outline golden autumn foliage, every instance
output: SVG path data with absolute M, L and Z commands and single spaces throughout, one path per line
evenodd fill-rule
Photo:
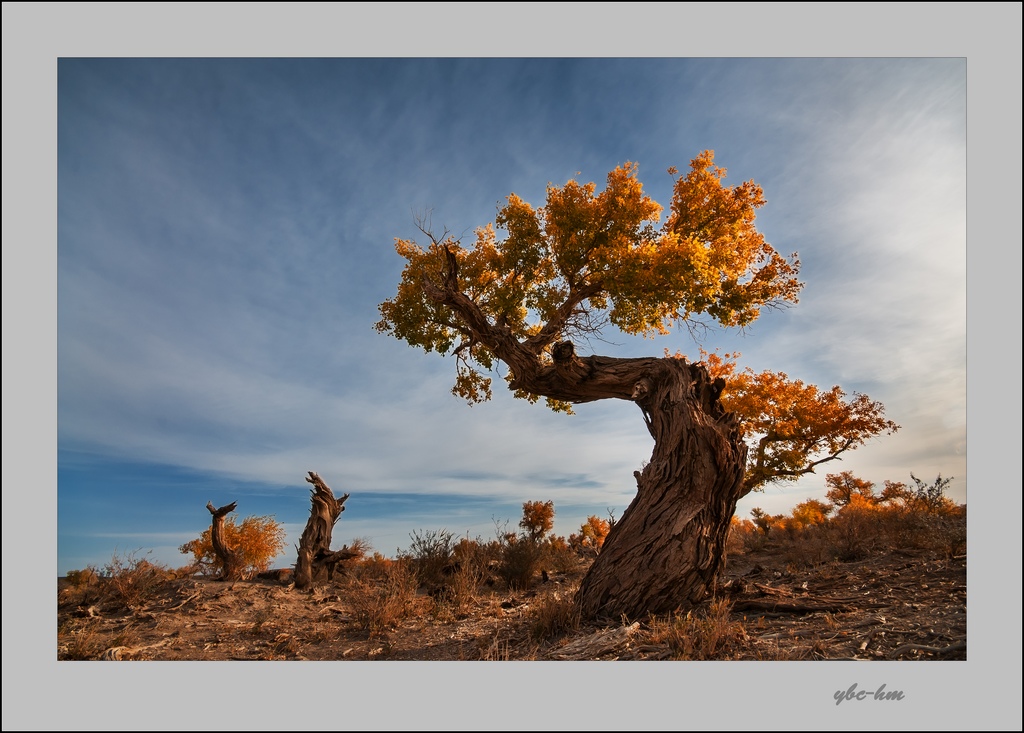
M 874 483 L 855 477 L 852 472 L 848 471 L 838 474 L 827 474 L 826 479 L 826 484 L 829 488 L 825 497 L 837 508 L 877 503 L 877 498 L 874 494 Z
M 580 527 L 580 532 L 571 534 L 569 538 L 569 544 L 573 549 L 581 551 L 599 551 L 611 529 L 611 523 L 592 514 Z
M 553 529 L 555 511 L 553 501 L 546 502 L 534 501 L 523 502 L 523 516 L 519 523 L 520 527 L 525 531 L 531 540 L 538 541 Z
M 643 193 L 636 164 L 626 163 L 608 174 L 605 190 L 571 180 L 563 186 L 548 185 L 546 205 L 537 209 L 513 193 L 494 221 L 507 235 L 499 240 L 493 224 L 479 228 L 469 248 L 452 238 L 434 238 L 425 249 L 410 240 L 396 240 L 396 250 L 407 262 L 395 297 L 381 304 L 377 329 L 430 352 L 451 353 L 457 357 L 457 378 L 453 392 L 472 403 L 491 398 L 491 379 L 482 372 L 494 369 L 499 341 L 514 338 L 525 351 L 545 358 L 551 343 L 598 332 L 607 322 L 630 334 L 656 335 L 705 315 L 725 326 L 745 326 L 757 318 L 763 306 L 797 301 L 799 260 L 780 256 L 755 227 L 755 211 L 765 204 L 762 189 L 751 180 L 733 187 L 724 186 L 725 169 L 715 166 L 713 151 L 704 151 L 693 160 L 685 177 L 670 169 L 676 178 L 667 220 L 657 229 L 663 207 Z M 436 283 L 447 283 L 473 305 L 453 309 L 436 298 Z M 552 409 L 568 411 L 568 404 L 548 398 Z M 538 395 L 516 389 L 516 396 L 536 401 Z
M 739 355 L 702 352 L 702 358 L 712 378 L 721 378 L 726 381 L 720 398 L 725 409 L 740 415 L 749 449 L 745 483 L 753 490 L 775 481 L 794 481 L 826 462 L 837 459 L 843 453 L 864 444 L 867 440 L 881 433 L 891 434 L 900 428 L 896 423 L 884 417 L 884 405 L 861 394 L 850 397 L 837 385 L 827 390 L 788 377 L 784 372 L 755 372 L 749 368 L 739 371 L 736 361 Z
M 247 516 L 239 525 L 233 516 L 228 516 L 224 523 L 224 539 L 228 548 L 239 555 L 243 574 L 250 575 L 267 570 L 272 560 L 285 548 L 285 528 L 271 516 Z M 216 572 L 218 560 L 213 547 L 211 529 L 207 528 L 199 537 L 180 546 L 179 551 L 193 556 L 195 563 L 207 571 Z
M 833 508 L 826 503 L 816 499 L 809 499 L 797 504 L 792 511 L 791 524 L 798 529 L 805 529 L 809 527 L 820 526 L 826 523 L 829 514 L 832 512 Z

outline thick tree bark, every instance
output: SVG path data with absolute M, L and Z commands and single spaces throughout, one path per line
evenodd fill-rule
M 207 507 L 212 516 L 211 539 L 214 551 L 222 567 L 222 572 L 220 580 L 231 581 L 239 579 L 241 575 L 241 561 L 235 552 L 228 548 L 225 539 L 224 527 L 226 515 L 235 510 L 238 502 L 233 502 L 218 509 L 213 507 L 212 502 L 208 502 Z
M 631 618 L 689 608 L 706 596 L 725 564 L 725 542 L 737 501 L 749 491 L 743 483 L 747 452 L 737 416 L 725 412 L 718 399 L 725 382 L 711 381 L 704 367 L 678 358 L 619 359 L 594 356 L 578 359 L 571 344 L 563 342 L 552 348 L 553 364 L 515 374 L 512 386 L 573 403 L 613 397 L 632 400 L 640 407 L 655 444 L 650 462 L 637 476 L 638 494 L 607 537 L 601 551 L 582 582 L 579 597 L 582 612 L 588 617 Z
M 636 384 L 635 399 L 656 442 L 650 463 L 636 475 L 639 492 L 609 533 L 601 551 L 582 582 L 578 597 L 584 616 L 638 619 L 648 614 L 687 609 L 704 598 L 725 566 L 725 542 L 738 499 L 747 493 L 743 483 L 747 449 L 740 432 L 738 417 L 725 413 L 717 399 L 723 385 L 710 383 L 703 367 L 672 358 L 664 359 Z
M 356 555 L 345 548 L 334 552 L 330 550 L 333 529 L 345 509 L 344 504 L 350 495 L 346 493 L 339 499 L 335 497 L 329 486 L 314 472 L 310 471 L 306 481 L 315 486 L 311 491 L 311 512 L 298 546 L 298 557 L 295 570 L 295 586 L 299 589 L 308 589 L 325 568 L 332 578 L 337 563 Z

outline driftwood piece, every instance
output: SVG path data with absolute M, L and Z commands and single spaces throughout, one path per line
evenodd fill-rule
M 225 541 L 224 523 L 226 515 L 235 510 L 238 502 L 233 502 L 218 509 L 213 507 L 212 502 L 208 502 L 207 507 L 213 517 L 211 531 L 211 538 L 214 551 L 222 567 L 222 574 L 219 580 L 231 581 L 239 579 L 241 575 L 242 564 L 238 555 L 228 547 Z
M 640 622 L 635 622 L 631 624 L 603 630 L 576 640 L 563 647 L 552 655 L 555 659 L 570 660 L 590 660 L 597 659 L 610 654 L 620 654 L 628 648 L 633 638 L 640 631 Z
M 295 588 L 300 589 L 307 589 L 325 568 L 332 579 L 337 563 L 356 555 L 345 555 L 347 548 L 332 553 L 330 547 L 333 529 L 345 509 L 344 504 L 349 497 L 347 493 L 337 499 L 328 485 L 315 472 L 311 471 L 305 480 L 313 485 L 311 492 L 311 507 L 310 516 L 297 547 L 298 555 L 295 571 Z

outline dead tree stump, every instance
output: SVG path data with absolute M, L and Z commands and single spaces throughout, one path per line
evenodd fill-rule
M 332 552 L 330 548 L 333 529 L 345 509 L 344 504 L 349 497 L 348 492 L 339 499 L 335 497 L 329 486 L 314 472 L 310 471 L 305 480 L 313 485 L 311 492 L 311 507 L 310 516 L 297 547 L 298 557 L 295 569 L 295 587 L 300 590 L 310 587 L 315 579 L 326 569 L 329 580 L 332 578 L 339 562 L 356 557 L 359 553 L 345 548 Z
M 220 580 L 229 581 L 238 580 L 241 575 L 242 563 L 237 553 L 227 546 L 224 533 L 225 516 L 236 509 L 237 502 L 233 502 L 218 509 L 213 508 L 212 502 L 208 502 L 207 507 L 212 516 L 211 537 L 213 548 L 222 569 Z

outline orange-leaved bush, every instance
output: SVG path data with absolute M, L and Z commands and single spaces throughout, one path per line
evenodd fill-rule
M 227 517 L 224 523 L 225 543 L 231 551 L 238 555 L 243 575 L 250 576 L 269 569 L 271 561 L 285 548 L 285 528 L 272 516 L 247 516 L 240 524 L 236 522 L 234 517 Z M 184 554 L 191 554 L 200 570 L 206 574 L 213 574 L 221 570 L 212 542 L 211 528 L 207 528 L 199 537 L 180 546 L 178 550 Z
M 611 523 L 595 515 L 591 515 L 581 526 L 578 534 L 574 533 L 570 535 L 569 540 L 570 545 L 574 550 L 596 552 L 600 550 L 611 528 Z

